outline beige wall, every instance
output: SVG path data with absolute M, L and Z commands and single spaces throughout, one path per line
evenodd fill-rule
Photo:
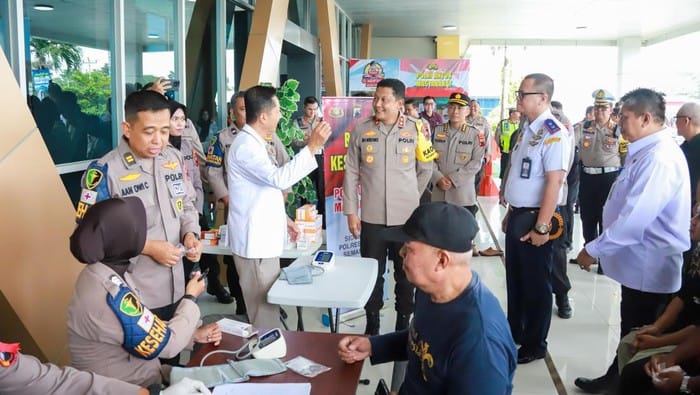
M 436 45 L 432 37 L 410 37 L 406 38 L 398 37 L 372 37 L 371 50 L 371 58 L 408 59 L 436 59 Z
M 3 88 L 0 92 L 0 119 L 4 120 L 0 146 L 0 216 L 2 223 L 0 234 L 1 269 L 0 282 L 0 342 L 20 342 L 25 345 L 24 349 L 43 359 L 62 364 L 69 362 L 66 344 L 66 309 L 69 302 L 75 280 L 82 266 L 72 258 L 68 245 L 68 238 L 74 227 L 74 210 L 41 136 L 26 105 L 26 100 L 20 90 L 2 51 L 0 51 L 0 84 Z

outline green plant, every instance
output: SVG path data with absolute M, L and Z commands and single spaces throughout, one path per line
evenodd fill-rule
M 278 124 L 276 133 L 284 145 L 291 158 L 295 155 L 291 147 L 291 141 L 303 139 L 303 133 L 291 116 L 298 110 L 298 103 L 301 97 L 297 91 L 299 83 L 296 79 L 288 79 L 277 91 L 277 96 L 280 103 L 280 109 L 282 116 Z M 305 177 L 292 187 L 292 191 L 287 197 L 287 203 L 286 208 L 289 215 L 293 217 L 298 204 L 302 201 L 316 201 L 316 195 L 315 187 L 309 177 Z M 323 202 L 317 202 L 317 204 L 323 204 Z

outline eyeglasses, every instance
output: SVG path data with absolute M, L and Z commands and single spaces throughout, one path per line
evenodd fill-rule
M 544 92 L 526 92 L 518 90 L 518 91 L 515 92 L 518 100 L 522 100 L 525 96 L 529 95 L 544 94 Z
M 674 121 L 678 121 L 680 119 L 687 118 L 689 121 L 693 119 L 692 118 L 688 116 L 680 115 L 676 115 L 678 116 L 674 116 Z

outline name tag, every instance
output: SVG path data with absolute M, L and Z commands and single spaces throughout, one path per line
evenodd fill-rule
M 520 175 L 521 178 L 528 179 L 530 178 L 531 168 L 531 159 L 529 158 L 523 158 L 522 163 Z

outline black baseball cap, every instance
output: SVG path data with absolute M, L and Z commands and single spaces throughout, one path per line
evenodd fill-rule
M 420 206 L 416 208 L 404 225 L 394 227 L 384 230 L 382 234 L 385 240 L 399 242 L 420 241 L 437 248 L 459 253 L 471 250 L 473 240 L 479 230 L 478 223 L 470 211 L 462 207 L 446 202 L 431 202 Z

